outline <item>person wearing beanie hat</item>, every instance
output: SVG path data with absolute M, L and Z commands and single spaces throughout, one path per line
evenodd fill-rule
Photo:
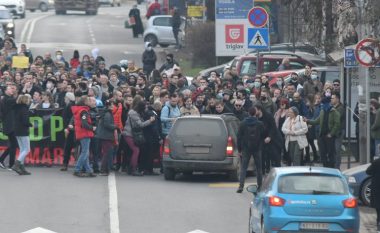
M 299 110 L 294 106 L 289 108 L 288 112 L 288 116 L 284 123 L 282 127 L 282 131 L 285 136 L 285 147 L 288 152 L 289 160 L 290 158 L 290 163 L 294 166 L 300 166 L 302 159 L 302 151 L 308 144 L 306 134 L 308 132 L 308 128 L 306 123 L 302 116 L 299 115 Z
M 319 137 L 319 141 L 318 145 L 320 150 L 321 161 L 325 167 L 335 168 L 336 161 L 335 146 L 335 138 L 339 135 L 340 127 L 340 113 L 336 109 L 332 107 L 330 103 L 331 97 L 325 97 L 322 101 L 322 109 L 319 116 L 315 119 L 306 121 L 311 125 L 320 125 Z

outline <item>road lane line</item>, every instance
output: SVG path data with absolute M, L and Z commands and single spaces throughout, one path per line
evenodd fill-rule
M 29 24 L 31 23 L 32 19 L 28 19 L 30 20 L 27 20 L 26 24 L 25 24 L 21 33 L 20 40 L 19 42 L 21 43 L 25 43 L 25 36 L 29 28 Z
M 118 201 L 116 183 L 115 173 L 110 173 L 108 177 L 109 200 L 110 223 L 110 232 L 113 233 L 120 233 L 119 222 L 118 205 Z
M 31 38 L 33 33 L 36 22 L 40 20 L 49 16 L 50 15 L 44 15 L 33 19 L 31 23 L 31 24 L 28 35 L 26 39 L 26 43 L 30 43 L 31 42 Z
M 239 183 L 212 183 L 208 185 L 208 187 L 213 188 L 235 188 L 239 187 Z M 245 187 L 250 186 L 248 185 L 257 184 L 255 183 L 245 183 Z

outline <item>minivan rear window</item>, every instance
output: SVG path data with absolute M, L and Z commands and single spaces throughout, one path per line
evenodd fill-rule
M 299 194 L 322 195 L 340 195 L 347 194 L 348 190 L 344 182 L 341 177 L 319 174 L 298 174 L 296 175 L 288 175 L 280 177 L 278 183 L 278 189 L 280 193 L 293 194 Z
M 174 129 L 175 131 L 175 135 L 180 136 L 221 136 L 226 134 L 226 130 L 222 121 L 221 120 L 209 119 L 180 119 L 175 125 Z

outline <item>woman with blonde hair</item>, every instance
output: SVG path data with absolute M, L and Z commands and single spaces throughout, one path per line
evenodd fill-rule
M 19 156 L 14 165 L 12 169 L 20 175 L 30 175 L 31 173 L 27 171 L 24 166 L 24 161 L 30 150 L 29 128 L 33 126 L 29 121 L 29 107 L 31 100 L 30 95 L 20 95 L 17 99 L 15 109 L 15 122 L 18 122 L 15 125 L 15 134 L 20 150 Z

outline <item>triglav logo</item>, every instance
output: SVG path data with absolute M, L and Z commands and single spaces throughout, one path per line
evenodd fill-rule
M 244 25 L 225 25 L 225 31 L 226 39 L 226 43 L 244 43 Z

